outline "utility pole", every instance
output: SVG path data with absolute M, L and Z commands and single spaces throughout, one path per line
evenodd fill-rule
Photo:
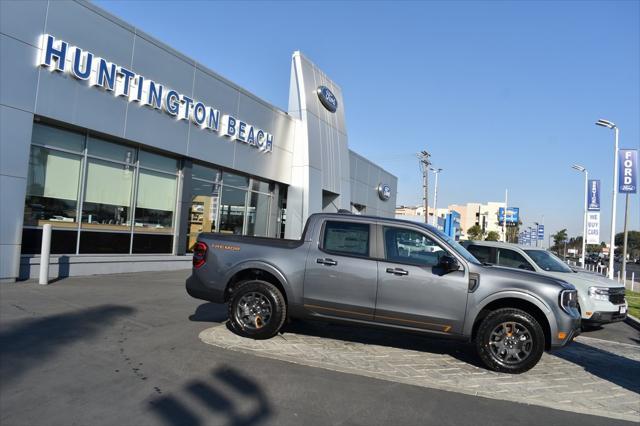
M 420 169 L 422 173 L 423 181 L 423 206 L 425 217 L 423 222 L 428 223 L 428 181 L 429 167 L 431 164 L 430 159 L 430 155 L 425 149 L 417 154 L 417 157 L 419 160 Z
M 508 189 L 505 189 L 505 204 L 503 222 L 502 227 L 503 237 L 503 241 L 506 242 L 507 240 L 506 227 L 508 208 Z
M 438 179 L 440 172 L 444 169 L 438 168 L 430 168 L 430 170 L 434 172 L 435 176 L 434 192 L 433 215 L 432 225 L 437 228 L 437 222 L 438 218 L 437 213 L 437 207 L 438 185 Z

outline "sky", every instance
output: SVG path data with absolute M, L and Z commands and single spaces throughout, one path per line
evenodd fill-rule
M 640 1 L 494 2 L 473 1 L 383 2 L 289 2 L 99 1 L 95 3 L 281 109 L 287 110 L 291 54 L 299 49 L 342 87 L 350 148 L 373 161 L 398 177 L 397 204 L 416 205 L 422 202 L 421 178 L 416 153 L 427 149 L 435 166 L 443 169 L 439 179 L 438 206 L 504 200 L 505 189 L 509 189 L 509 206 L 519 207 L 524 226 L 543 221 L 548 235 L 566 227 L 570 236 L 582 235 L 584 176 L 570 167 L 578 162 L 589 170 L 589 177 L 602 180 L 601 239 L 608 241 L 611 216 L 613 165 L 613 131 L 593 125 L 598 118 L 609 119 L 620 128 L 620 148 L 640 148 Z M 630 196 L 629 229 L 640 229 L 640 194 Z M 624 196 L 618 195 L 617 233 L 623 227 Z

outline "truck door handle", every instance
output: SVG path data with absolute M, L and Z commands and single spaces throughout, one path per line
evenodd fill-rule
M 338 264 L 338 262 L 333 260 L 329 258 L 317 258 L 316 261 L 318 264 L 322 264 L 328 266 L 334 266 Z
M 399 268 L 387 268 L 386 271 L 388 273 L 396 275 L 400 275 L 405 276 L 409 274 L 409 272 L 403 269 Z

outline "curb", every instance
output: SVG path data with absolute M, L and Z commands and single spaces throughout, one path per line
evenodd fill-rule
M 632 327 L 637 330 L 640 331 L 640 319 L 633 316 L 629 314 L 627 314 L 627 316 L 624 321 L 624 322 Z

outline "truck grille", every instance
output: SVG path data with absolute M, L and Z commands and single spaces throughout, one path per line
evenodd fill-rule
M 622 287 L 618 288 L 610 288 L 609 291 L 609 301 L 614 304 L 623 304 L 625 301 L 625 289 Z

